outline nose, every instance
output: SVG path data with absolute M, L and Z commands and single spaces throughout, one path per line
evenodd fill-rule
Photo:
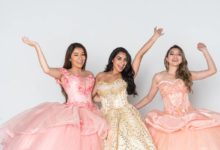
M 79 56 L 79 59 L 82 60 L 83 58 L 83 56 Z
M 122 65 L 126 65 L 127 61 L 122 61 Z
M 178 56 L 178 54 L 175 54 L 174 57 L 177 58 Z

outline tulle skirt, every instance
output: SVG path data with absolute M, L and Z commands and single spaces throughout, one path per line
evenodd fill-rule
M 99 150 L 103 149 L 103 139 L 107 136 L 108 126 L 105 120 L 101 115 L 99 111 L 93 104 L 87 103 L 81 103 L 76 102 L 72 103 L 63 104 L 57 103 L 44 103 L 19 114 L 1 126 L 0 130 L 0 134 L 1 150 Z
M 152 111 L 147 115 L 146 122 L 155 144 L 158 150 L 220 150 L 220 114 L 218 113 L 203 109 L 195 109 L 182 116 L 175 116 L 156 110 Z

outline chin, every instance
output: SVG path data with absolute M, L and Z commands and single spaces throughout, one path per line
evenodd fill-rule
M 77 68 L 81 68 L 82 70 L 83 65 L 78 65 Z
M 124 69 L 117 71 L 121 73 L 122 72 L 123 72 Z

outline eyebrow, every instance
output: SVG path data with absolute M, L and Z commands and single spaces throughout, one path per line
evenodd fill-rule
M 176 52 L 174 51 L 170 51 L 169 53 L 175 53 Z M 176 53 L 180 54 L 183 54 L 179 51 L 177 52 Z
M 82 53 L 80 54 L 85 54 L 85 52 L 80 52 L 74 51 L 73 53 L 77 54 Z

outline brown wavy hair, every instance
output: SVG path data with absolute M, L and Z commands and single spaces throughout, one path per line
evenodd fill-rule
M 180 53 L 182 58 L 182 62 L 181 63 L 176 71 L 176 79 L 182 79 L 184 81 L 185 85 L 190 93 L 192 90 L 192 84 L 193 84 L 192 80 L 192 76 L 188 68 L 188 63 L 185 56 L 183 49 L 179 46 L 177 45 L 173 45 L 173 46 L 169 48 L 165 56 L 164 60 L 164 64 L 167 71 L 168 71 L 169 67 L 169 64 L 166 59 L 170 53 L 171 50 L 175 48 L 179 50 Z

